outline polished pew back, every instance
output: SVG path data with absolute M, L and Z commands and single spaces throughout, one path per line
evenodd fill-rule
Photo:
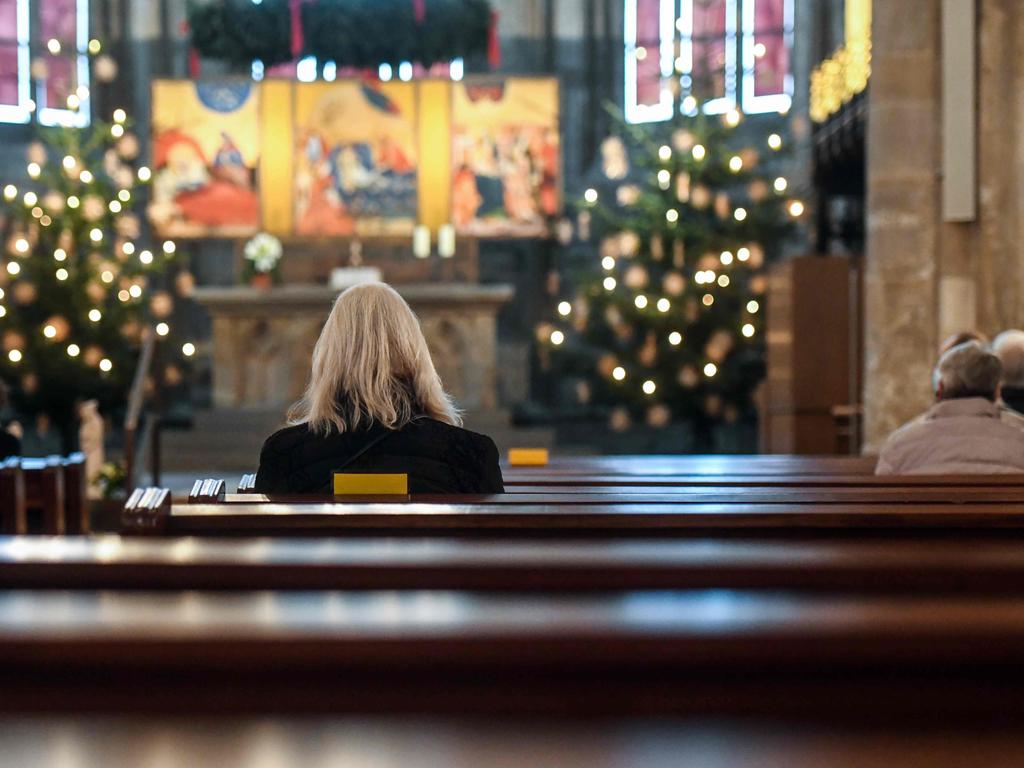
M 1018 542 L 974 541 L 968 549 L 959 541 L 777 541 L 729 539 L 598 541 L 577 540 L 479 541 L 451 539 L 336 538 L 318 539 L 164 540 L 108 535 L 89 537 L 0 537 L 0 589 L 211 590 L 356 590 L 449 589 L 502 592 L 721 589 L 825 591 L 882 594 L 979 594 L 1024 596 L 1024 550 Z
M 514 466 L 506 463 L 501 467 L 504 473 L 526 472 L 557 473 L 586 473 L 598 475 L 756 475 L 789 474 L 812 475 L 869 475 L 874 473 L 876 458 L 871 456 L 813 456 L 760 454 L 756 455 L 656 455 L 556 456 L 543 466 Z
M 127 502 L 122 519 L 124 533 L 136 535 L 277 536 L 340 535 L 544 537 L 571 536 L 612 537 L 726 535 L 755 532 L 759 535 L 784 536 L 825 535 L 843 537 L 874 535 L 949 535 L 1018 536 L 1024 533 L 1024 506 L 1004 503 L 907 503 L 885 504 L 841 503 L 646 503 L 629 500 L 621 503 L 526 503 L 512 504 L 355 502 L 293 503 L 173 504 L 166 489 L 138 489 Z
M 4 534 L 22 534 L 27 532 L 26 494 L 24 473 L 21 468 L 20 460 L 16 458 L 9 458 L 0 462 L 0 531 Z
M 146 593 L 8 591 L 0 594 L 0 712 L 173 712 L 182 714 L 248 712 L 395 714 L 723 715 L 819 718 L 875 718 L 891 724 L 913 718 L 950 716 L 989 723 L 1024 707 L 1024 601 L 1016 597 L 978 597 L 826 595 L 717 589 L 681 591 L 620 591 L 594 595 L 539 594 L 483 594 L 463 591 Z
M 84 454 L 76 453 L 66 457 L 52 456 L 45 458 L 10 458 L 0 464 L 0 529 L 4 533 L 27 533 L 30 525 L 29 513 L 37 513 L 42 534 L 54 535 L 87 533 L 89 529 L 87 489 Z

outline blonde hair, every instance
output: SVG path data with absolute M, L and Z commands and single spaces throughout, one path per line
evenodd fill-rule
M 311 431 L 327 434 L 332 428 L 340 432 L 355 430 L 362 424 L 379 424 L 390 429 L 400 429 L 416 417 L 423 416 L 457 426 L 461 425 L 461 418 L 450 397 L 444 392 L 417 318 L 403 298 L 391 287 L 382 283 L 365 283 L 348 288 L 337 298 L 314 349 L 310 381 L 302 398 L 292 406 L 287 416 L 291 424 L 307 424 Z

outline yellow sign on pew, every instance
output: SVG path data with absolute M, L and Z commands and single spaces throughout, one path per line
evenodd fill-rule
M 547 466 L 549 459 L 549 453 L 548 449 L 540 448 L 514 448 L 509 450 L 509 462 L 510 466 Z
M 352 495 L 388 495 L 405 496 L 409 495 L 407 474 L 359 473 L 336 473 L 333 477 L 333 488 L 335 496 Z

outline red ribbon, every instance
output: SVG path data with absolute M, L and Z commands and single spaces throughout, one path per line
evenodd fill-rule
M 304 39 L 301 16 L 301 5 L 303 0 L 290 0 L 291 32 L 291 51 L 294 58 L 298 58 L 302 53 L 304 46 Z
M 413 0 L 414 17 L 417 24 L 422 24 L 425 18 L 426 10 L 426 0 Z
M 190 45 L 188 51 L 188 67 L 190 78 L 195 79 L 199 78 L 201 73 L 201 60 L 197 50 L 194 46 Z M 180 25 L 180 34 L 185 37 L 190 37 L 190 27 L 187 20 L 183 20 Z
M 498 27 L 499 15 L 497 11 L 492 11 L 488 33 L 488 60 L 489 64 L 492 69 L 499 69 L 501 62 L 501 55 L 500 44 L 498 34 Z

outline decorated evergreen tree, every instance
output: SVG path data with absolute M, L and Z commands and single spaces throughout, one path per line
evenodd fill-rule
M 714 424 L 735 422 L 751 414 L 753 391 L 763 376 L 763 294 L 767 284 L 763 265 L 778 255 L 804 205 L 787 196 L 788 180 L 780 173 L 787 147 L 781 116 L 759 116 L 746 120 L 738 110 L 709 116 L 689 97 L 675 122 L 664 126 L 633 126 L 616 116 L 615 134 L 602 144 L 606 182 L 588 189 L 578 207 L 578 237 L 587 246 L 585 262 L 578 270 L 565 264 L 558 292 L 557 319 L 538 328 L 542 363 L 554 377 L 575 379 L 577 400 L 606 414 L 613 429 L 621 430 L 638 421 L 657 427 L 688 422 L 705 446 Z
M 25 417 L 45 412 L 67 437 L 73 429 L 76 402 L 95 397 L 107 414 L 122 408 L 132 380 L 144 329 L 152 326 L 159 337 L 170 334 L 169 318 L 174 310 L 173 290 L 163 285 L 165 268 L 175 259 L 175 243 L 168 241 L 147 245 L 140 216 L 139 185 L 150 181 L 150 169 L 137 163 L 141 148 L 123 109 L 115 109 L 110 122 L 95 120 L 86 128 L 64 127 L 40 128 L 39 138 L 28 147 L 27 182 L 3 184 L 0 212 L 0 377 L 13 386 L 15 405 Z M 68 107 L 76 110 L 85 93 L 69 96 Z M 100 45 L 94 40 L 89 53 L 99 53 Z

